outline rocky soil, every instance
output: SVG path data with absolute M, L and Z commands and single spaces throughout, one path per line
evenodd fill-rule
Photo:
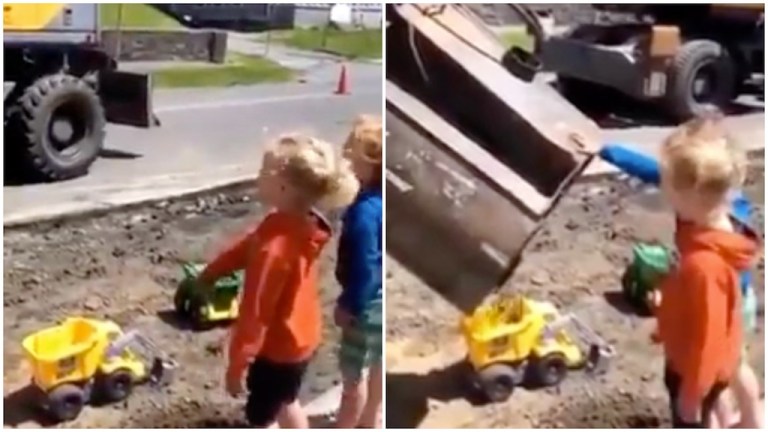
M 538 389 L 517 389 L 508 402 L 500 404 L 482 404 L 471 397 L 466 384 L 469 373 L 463 360 L 466 353 L 458 328 L 459 312 L 390 258 L 387 267 L 387 423 L 388 427 L 493 428 L 565 427 L 570 428 L 655 428 L 669 426 L 667 399 L 662 380 L 663 365 L 659 348 L 650 342 L 653 319 L 638 316 L 624 303 L 620 294 L 620 277 L 629 261 L 632 246 L 637 242 L 659 240 L 669 243 L 672 239 L 673 221 L 656 191 L 627 182 L 606 182 L 575 185 L 531 243 L 520 267 L 502 291 L 524 293 L 531 297 L 552 301 L 564 311 L 573 312 L 615 346 L 618 352 L 607 375 L 594 378 L 575 371 L 558 388 Z M 764 164 L 761 158 L 752 168 L 746 191 L 758 206 L 753 220 L 762 233 L 764 225 Z M 750 336 L 749 360 L 762 379 L 764 375 L 764 337 L 762 323 L 759 332 Z M 761 257 L 755 277 L 762 315 L 764 261 Z
M 32 393 L 27 385 L 30 375 L 21 347 L 22 338 L 65 317 L 81 315 L 114 320 L 126 329 L 135 327 L 181 364 L 176 379 L 167 389 L 140 386 L 126 402 L 118 405 L 86 409 L 78 419 L 63 427 L 243 427 L 244 423 L 240 401 L 228 397 L 223 390 L 223 375 L 226 362 L 217 349 L 226 334 L 226 325 L 204 332 L 193 331 L 173 313 L 172 296 L 181 276 L 180 261 L 185 260 L 206 260 L 234 235 L 260 219 L 265 210 L 251 200 L 247 188 L 177 201 L 168 201 L 101 216 L 38 225 L 4 231 L 4 423 L 6 427 L 50 425 L 32 402 Z M 312 364 L 301 397 L 306 401 L 331 387 L 337 380 L 337 368 L 333 349 L 336 333 L 329 314 L 338 289 L 332 275 L 335 262 L 335 244 L 330 243 L 321 261 L 322 294 L 326 313 L 325 342 Z

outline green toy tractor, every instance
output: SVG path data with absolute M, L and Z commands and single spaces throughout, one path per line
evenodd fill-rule
M 633 260 L 626 270 L 622 278 L 622 286 L 623 294 L 627 302 L 642 314 L 649 314 L 651 310 L 649 303 L 649 296 L 653 290 L 657 288 L 662 279 L 670 270 L 674 259 L 673 252 L 665 246 L 639 243 L 633 249 Z
M 174 304 L 176 312 L 179 316 L 189 320 L 196 329 L 204 329 L 214 323 L 234 319 L 238 316 L 238 293 L 243 285 L 243 272 L 239 271 L 218 280 L 213 287 L 202 286 L 198 281 L 198 277 L 205 268 L 205 264 L 183 263 L 183 270 L 184 277 L 178 287 L 174 297 Z

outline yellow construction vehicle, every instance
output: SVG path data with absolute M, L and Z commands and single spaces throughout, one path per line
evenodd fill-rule
M 461 326 L 468 350 L 468 360 L 475 372 L 474 383 L 490 401 L 499 402 L 508 399 L 515 387 L 531 379 L 541 386 L 553 386 L 559 384 L 566 376 L 569 369 L 584 368 L 591 373 L 597 374 L 605 372 L 609 359 L 614 356 L 614 348 L 572 314 L 561 315 L 553 304 L 532 300 L 521 296 L 505 297 L 501 296 L 477 308 L 474 313 L 462 319 Z
M 4 114 L 6 170 L 16 177 L 32 180 L 53 181 L 84 175 L 102 150 L 107 122 L 143 127 L 149 127 L 157 122 L 151 111 L 151 83 L 149 75 L 117 71 L 117 61 L 106 52 L 100 42 L 99 4 L 28 4 L 4 3 Z
M 95 399 L 107 402 L 116 402 L 126 399 L 131 393 L 134 384 L 148 380 L 155 385 L 168 385 L 177 364 L 158 350 L 151 342 L 136 331 L 124 333 L 118 325 L 110 321 L 103 321 L 79 317 L 65 319 L 61 324 L 31 334 L 21 342 L 32 369 L 32 383 L 40 392 L 42 406 L 58 421 L 68 421 L 76 418 L 86 403 Z

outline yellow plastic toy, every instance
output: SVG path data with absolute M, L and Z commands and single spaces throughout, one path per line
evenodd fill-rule
M 499 402 L 508 399 L 515 387 L 532 377 L 539 385 L 550 386 L 559 384 L 565 377 L 569 369 L 584 368 L 593 373 L 601 373 L 605 371 L 608 359 L 614 355 L 614 349 L 572 314 L 561 315 L 552 303 L 532 300 L 521 296 L 501 297 L 476 309 L 473 314 L 462 319 L 461 326 L 468 349 L 468 360 L 475 372 L 475 383 L 489 400 Z
M 135 383 L 149 380 L 155 384 L 168 384 L 172 372 L 176 367 L 176 363 L 161 354 L 151 342 L 135 331 L 124 333 L 116 323 L 79 317 L 65 319 L 60 325 L 44 329 L 28 336 L 23 340 L 22 345 L 32 368 L 32 382 L 43 394 L 42 404 L 57 421 L 69 421 L 77 417 L 85 404 L 97 397 L 107 402 L 121 401 L 129 396 Z

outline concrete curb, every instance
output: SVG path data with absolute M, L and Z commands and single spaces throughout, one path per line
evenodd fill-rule
M 4 228 L 9 229 L 19 228 L 40 223 L 60 222 L 81 217 L 90 217 L 104 214 L 117 209 L 126 210 L 161 201 L 182 199 L 219 192 L 246 186 L 254 182 L 255 178 L 253 174 L 243 174 L 200 184 L 183 186 L 179 185 L 159 186 L 150 190 L 127 191 L 100 202 L 87 201 L 81 202 L 73 202 L 52 206 L 47 206 L 42 209 L 38 208 L 4 217 L 3 224 Z

